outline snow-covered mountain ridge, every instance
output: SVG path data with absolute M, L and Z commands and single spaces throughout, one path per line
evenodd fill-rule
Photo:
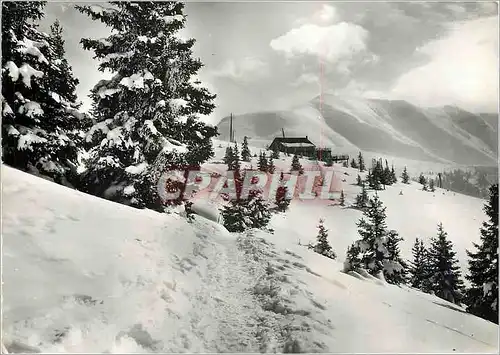
M 498 115 L 480 115 L 471 113 L 456 107 L 447 106 L 440 108 L 422 108 L 401 100 L 389 100 L 358 98 L 330 95 L 318 97 L 304 104 L 289 110 L 281 111 L 258 112 L 233 116 L 233 124 L 236 140 L 241 141 L 243 136 L 248 136 L 255 140 L 259 140 L 268 145 L 274 137 L 282 136 L 282 127 L 288 136 L 306 136 L 318 146 L 329 147 L 339 153 L 355 154 L 360 151 L 414 160 L 462 165 L 479 165 L 496 166 L 498 143 Z M 227 140 L 229 136 L 229 117 L 224 117 L 218 124 L 220 139 Z

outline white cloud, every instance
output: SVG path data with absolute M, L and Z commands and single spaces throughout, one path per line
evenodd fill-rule
M 498 103 L 498 80 L 499 76 L 498 59 L 498 17 L 490 17 L 457 24 L 451 25 L 449 33 L 446 37 L 432 41 L 417 50 L 431 57 L 430 62 L 406 73 L 399 78 L 391 91 L 391 95 L 425 106 L 439 106 L 449 104 L 454 104 L 473 111 L 488 110 L 496 111 Z
M 324 4 L 323 5 L 320 10 L 319 10 L 314 13 L 309 17 L 303 17 L 296 20 L 295 23 L 297 25 L 301 25 L 309 23 L 313 23 L 322 25 L 326 25 L 331 24 L 339 20 L 339 17 L 336 8 L 330 5 Z
M 268 74 L 268 66 L 265 62 L 258 58 L 254 57 L 246 57 L 239 61 L 236 61 L 231 59 L 225 62 L 220 68 L 215 70 L 211 72 L 211 75 L 215 77 L 231 78 L 238 81 L 246 82 L 250 82 L 260 78 Z
M 337 24 L 328 26 L 320 26 L 313 24 L 306 24 L 291 30 L 287 33 L 271 41 L 270 45 L 273 50 L 284 52 L 287 57 L 292 57 L 298 55 L 313 55 L 333 63 L 346 59 L 352 58 L 355 54 L 367 51 L 366 43 L 369 34 L 362 26 L 346 22 L 342 22 Z

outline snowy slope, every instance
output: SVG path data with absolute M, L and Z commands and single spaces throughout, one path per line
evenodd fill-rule
M 298 210 L 296 204 L 286 217 L 278 216 L 274 219 L 275 235 L 253 230 L 242 236 L 230 234 L 221 226 L 200 217 L 191 225 L 180 215 L 135 210 L 62 187 L 2 165 L 3 309 L 3 341 L 9 352 L 33 350 L 48 352 L 260 352 L 384 352 L 497 352 L 498 326 L 467 314 L 446 302 L 413 290 L 377 283 L 373 279 L 357 278 L 339 272 L 344 251 L 337 250 L 341 260 L 335 262 L 318 255 L 297 244 L 297 238 L 315 237 L 313 209 L 303 219 L 304 228 L 293 233 L 285 226 Z M 322 213 L 330 215 L 358 212 L 323 206 Z M 448 211 L 460 219 L 459 211 Z
M 392 157 L 428 162 L 461 165 L 496 165 L 497 147 L 498 117 L 484 117 L 454 107 L 430 108 L 421 108 L 401 100 L 383 100 L 331 95 L 324 95 L 290 110 L 277 112 L 258 112 L 234 116 L 234 128 L 238 142 L 246 135 L 255 140 L 262 140 L 270 144 L 273 138 L 282 135 L 281 129 L 285 128 L 285 134 L 289 136 L 308 136 L 316 145 L 329 147 L 341 154 L 355 154 L 359 151 Z M 228 139 L 229 117 L 224 117 L 218 125 L 221 139 Z

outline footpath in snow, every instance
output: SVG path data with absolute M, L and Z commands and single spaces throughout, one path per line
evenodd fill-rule
M 498 326 L 465 313 L 460 308 L 434 297 L 411 289 L 376 283 L 369 278 L 356 278 L 339 272 L 342 263 L 317 255 L 296 242 L 303 236 L 282 228 L 286 223 L 286 216 L 277 216 L 273 222 L 274 234 L 254 230 L 242 235 L 229 233 L 221 225 L 198 216 L 192 224 L 178 214 L 162 214 L 134 209 L 81 193 L 7 167 L 2 166 L 3 308 L 3 342 L 9 352 L 91 352 L 95 353 L 162 352 L 471 352 L 497 353 Z

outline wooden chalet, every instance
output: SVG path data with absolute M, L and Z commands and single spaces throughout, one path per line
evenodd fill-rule
M 269 147 L 270 150 L 276 150 L 288 154 L 294 154 L 311 157 L 315 156 L 316 152 L 316 147 L 307 137 L 278 137 L 274 138 L 274 139 Z

